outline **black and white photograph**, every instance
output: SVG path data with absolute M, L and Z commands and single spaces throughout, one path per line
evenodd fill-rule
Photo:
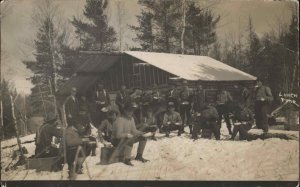
M 43 181 L 79 182 L 84 181 L 154 181 L 159 183 L 169 181 L 255 181 L 292 182 L 297 186 L 299 179 L 299 7 L 298 1 L 246 0 L 2 0 L 1 5 L 1 120 L 0 128 L 1 142 L 1 187 L 10 182 Z

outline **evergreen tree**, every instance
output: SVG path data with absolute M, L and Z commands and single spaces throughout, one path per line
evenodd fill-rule
M 265 73 L 262 66 L 261 51 L 262 53 L 264 49 L 262 45 L 260 40 L 254 30 L 251 17 L 249 17 L 248 32 L 249 32 L 247 41 L 248 45 L 247 49 L 246 50 L 246 55 L 248 62 L 249 67 L 248 70 L 250 74 L 256 75 L 259 77 L 263 78 Z
M 142 10 L 141 13 L 141 15 L 137 15 L 138 22 L 139 26 L 130 26 L 130 28 L 136 32 L 136 37 L 134 40 L 138 42 L 141 46 L 141 49 L 144 51 L 154 51 L 154 43 L 153 24 L 153 14 L 144 10 Z
M 187 50 L 190 50 L 189 51 L 193 50 L 192 54 L 199 55 L 207 55 L 209 51 L 211 45 L 217 40 L 216 31 L 216 26 L 220 19 L 220 16 L 215 16 L 212 11 L 212 10 L 208 8 L 204 8 L 202 9 L 193 2 L 192 2 L 188 4 L 188 9 L 186 17 L 187 26 L 186 31 L 186 37 L 187 43 L 186 41 Z
M 180 0 L 169 0 L 165 1 L 155 0 L 139 0 L 139 4 L 144 8 L 140 17 L 138 16 L 138 20 L 141 19 L 139 22 L 139 29 L 135 28 L 137 34 L 142 36 L 142 37 L 138 36 L 136 37 L 140 40 L 141 45 L 145 44 L 143 40 L 141 43 L 141 39 L 146 36 L 146 45 L 153 45 L 153 50 L 161 52 L 176 52 L 180 48 L 178 44 L 180 43 L 180 35 L 179 26 L 181 13 L 180 12 Z M 145 21 L 149 23 L 151 19 L 151 26 L 148 28 L 144 28 L 147 26 L 141 24 Z
M 107 15 L 105 15 L 105 11 L 108 5 L 108 0 L 86 0 L 86 3 L 84 11 L 84 15 L 89 22 L 85 22 L 74 17 L 72 23 L 76 29 L 76 33 L 80 39 L 80 48 L 87 50 L 92 50 L 107 51 L 112 50 L 113 45 L 116 41 L 116 33 L 114 29 L 108 25 Z

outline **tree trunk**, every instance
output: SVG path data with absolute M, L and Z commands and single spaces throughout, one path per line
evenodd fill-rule
M 14 104 L 12 95 L 10 95 L 10 99 L 11 103 L 12 114 L 14 126 L 16 132 L 18 147 L 19 147 L 20 155 L 19 161 L 23 162 L 24 160 L 25 162 L 25 157 L 22 149 L 21 142 L 19 135 L 19 132 L 17 126 L 17 121 L 15 115 L 14 108 Z
M 185 20 L 186 22 L 186 15 L 185 4 L 185 0 L 182 0 L 182 7 L 183 11 L 182 22 L 182 26 L 181 41 L 181 53 L 184 54 L 184 37 L 186 24 Z
M 1 94 L 0 103 L 0 111 L 1 109 L 0 113 L 1 112 L 0 116 L 1 120 L 0 118 L 1 122 L 0 120 L 1 135 L 1 140 L 5 139 L 4 138 L 4 134 L 3 119 L 3 105 L 2 100 L 2 96 Z

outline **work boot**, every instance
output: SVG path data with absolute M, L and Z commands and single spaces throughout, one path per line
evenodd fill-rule
M 169 137 L 169 133 L 166 133 L 166 137 Z
M 128 165 L 129 166 L 134 166 L 131 162 L 131 160 L 129 159 L 125 159 L 124 164 Z
M 135 160 L 140 161 L 144 163 L 150 161 L 148 159 L 144 159 L 141 154 L 138 153 L 135 159 Z
M 76 167 L 76 173 L 79 174 L 83 174 L 83 169 L 82 165 L 76 165 L 75 169 Z
M 181 132 L 182 133 L 179 129 L 178 134 L 178 136 L 181 136 Z
M 155 141 L 157 141 L 156 137 L 154 136 L 152 136 L 151 139 Z

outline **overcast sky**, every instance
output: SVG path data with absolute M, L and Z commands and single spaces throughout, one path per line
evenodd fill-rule
M 30 76 L 31 72 L 25 68 L 21 61 L 31 59 L 33 58 L 32 53 L 34 50 L 32 47 L 32 42 L 36 33 L 36 29 L 31 19 L 34 6 L 39 0 L 5 0 L 10 2 L 9 11 L 1 21 L 1 48 L 4 52 L 5 55 L 1 55 L 1 66 L 2 76 L 14 82 L 16 87 L 19 92 L 30 93 L 31 83 L 25 79 Z M 260 37 L 266 32 L 270 31 L 276 24 L 277 20 L 289 22 L 291 14 L 289 7 L 290 2 L 269 1 L 255 0 L 242 1 L 238 0 L 220 0 L 218 4 L 214 6 L 214 13 L 222 16 L 218 26 L 217 33 L 218 37 L 221 41 L 229 35 L 237 36 L 239 31 L 243 34 L 246 32 L 246 27 L 248 22 L 249 16 L 251 16 L 255 30 Z M 81 15 L 85 4 L 85 0 L 55 0 L 62 10 L 63 19 L 67 20 L 71 20 L 73 16 Z M 126 11 L 127 24 L 132 25 L 136 25 L 136 15 L 139 14 L 140 8 L 136 0 L 123 0 L 125 4 L 124 6 Z M 109 0 L 110 5 L 109 12 L 110 22 L 112 26 L 116 26 L 116 10 L 114 2 L 117 0 Z M 136 44 L 131 40 L 134 36 L 134 33 L 130 31 L 126 31 L 126 39 L 124 42 L 131 46 Z M 1 6 L 1 10 L 5 7 L 2 2 Z M 72 26 L 70 25 L 70 30 L 72 31 Z M 76 40 L 72 42 L 76 44 Z

